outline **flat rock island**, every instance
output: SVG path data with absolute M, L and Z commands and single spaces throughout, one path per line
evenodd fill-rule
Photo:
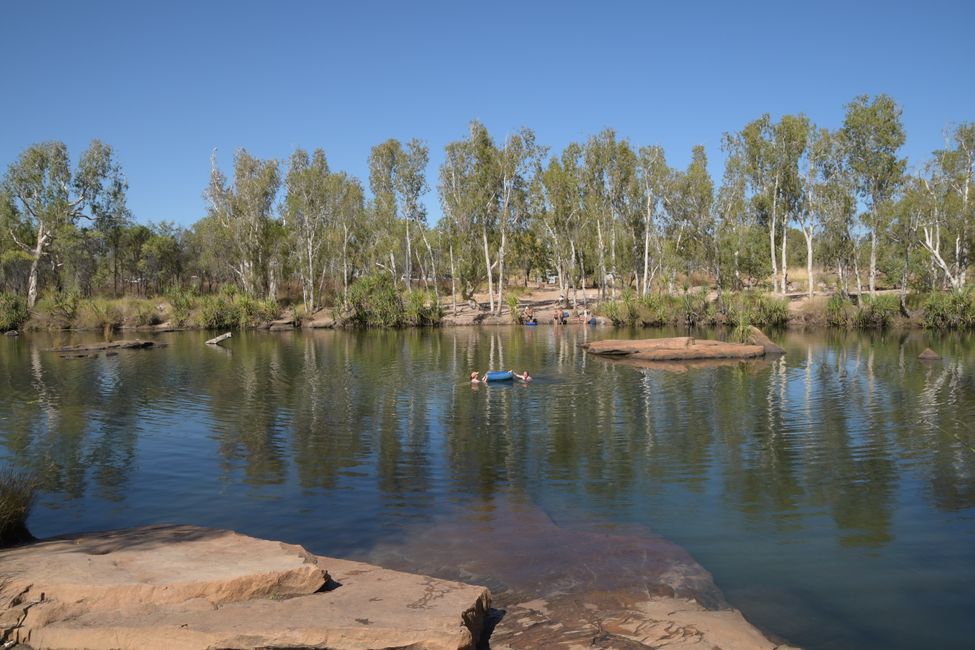
M 693 337 L 673 337 L 667 338 L 628 340 L 606 340 L 587 343 L 582 345 L 589 353 L 616 359 L 653 362 L 700 360 L 751 359 L 763 357 L 767 351 L 762 345 L 725 342 L 712 340 L 700 340 Z

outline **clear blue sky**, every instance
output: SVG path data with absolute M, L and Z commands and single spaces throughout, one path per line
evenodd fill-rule
M 244 147 L 257 156 L 285 160 L 294 147 L 324 148 L 333 169 L 343 169 L 366 181 L 369 148 L 388 138 L 422 138 L 431 148 L 430 184 L 433 189 L 445 142 L 464 137 L 469 120 L 481 119 L 498 139 L 519 126 L 534 127 L 540 141 L 556 150 L 609 126 L 636 145 L 663 144 L 672 164 L 686 166 L 692 145 L 705 144 L 717 182 L 721 172 L 720 137 L 762 114 L 806 113 L 821 126 L 840 125 L 845 104 L 858 94 L 889 93 L 901 104 L 908 137 L 905 152 L 915 166 L 943 142 L 941 133 L 948 124 L 975 120 L 975 1 L 793 2 L 416 2 L 57 2 L 10 0 L 0 3 L 0 55 L 3 89 L 0 104 L 0 165 L 4 169 L 30 143 L 55 139 L 66 142 L 75 158 L 93 137 L 113 145 L 130 182 L 129 204 L 138 220 L 172 220 L 187 226 L 206 212 L 201 193 L 207 183 L 210 151 L 216 147 L 221 165 L 228 170 L 234 149 Z M 428 197 L 432 221 L 441 213 L 434 189 Z

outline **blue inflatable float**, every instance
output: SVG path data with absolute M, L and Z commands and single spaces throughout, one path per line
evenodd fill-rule
M 513 371 L 490 371 L 485 374 L 485 381 L 491 382 L 500 381 L 508 381 L 513 380 Z

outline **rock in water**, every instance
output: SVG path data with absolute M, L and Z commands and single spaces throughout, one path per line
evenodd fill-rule
M 923 352 L 919 354 L 918 358 L 922 360 L 940 360 L 941 356 L 930 348 L 928 346 Z
M 781 355 L 785 354 L 785 350 L 781 347 L 770 340 L 761 330 L 754 326 L 749 326 L 749 343 L 760 346 L 764 349 L 766 354 L 772 354 Z
M 188 649 L 293 647 L 355 650 L 405 647 L 430 650 L 474 649 L 491 599 L 488 589 L 311 554 L 301 547 L 193 526 L 157 526 L 53 540 L 0 550 L 5 580 L 0 585 L 0 639 L 26 643 L 35 648 L 143 649 L 184 648 Z

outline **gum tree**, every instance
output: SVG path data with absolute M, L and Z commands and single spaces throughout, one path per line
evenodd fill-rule
M 8 231 L 14 243 L 30 257 L 27 298 L 28 309 L 34 308 L 39 290 L 38 273 L 39 264 L 49 253 L 54 240 L 82 219 L 98 224 L 116 220 L 124 221 L 128 215 L 125 201 L 127 184 L 111 147 L 94 139 L 80 159 L 76 170 L 72 172 L 67 147 L 62 142 L 49 142 L 32 145 L 9 167 L 3 182 L 4 191 L 10 198 L 14 223 L 8 226 Z M 30 239 L 24 240 L 17 233 L 30 232 Z

